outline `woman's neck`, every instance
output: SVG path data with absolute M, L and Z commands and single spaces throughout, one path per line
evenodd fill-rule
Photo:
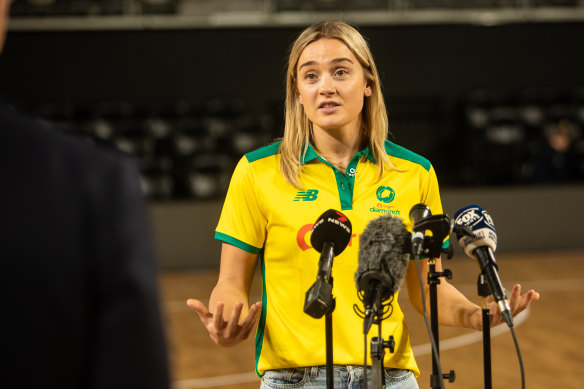
M 361 145 L 361 138 L 358 131 L 347 132 L 330 130 L 325 130 L 318 128 L 314 128 L 312 134 L 312 141 L 315 148 L 320 155 L 344 174 L 348 165 L 351 160 L 360 149 Z

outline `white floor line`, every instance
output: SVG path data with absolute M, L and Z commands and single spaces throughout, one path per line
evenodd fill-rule
M 440 351 L 444 351 L 461 347 L 482 341 L 482 331 L 477 331 L 471 333 L 446 339 L 441 339 L 439 346 Z M 412 350 L 415 356 L 419 356 L 426 355 L 431 353 L 431 346 L 429 342 L 418 346 L 412 346 Z M 531 308 L 529 306 L 528 308 L 513 318 L 514 327 L 518 327 L 520 325 L 528 318 Z M 509 328 L 503 324 L 493 328 L 492 327 L 490 332 L 491 338 L 509 332 Z

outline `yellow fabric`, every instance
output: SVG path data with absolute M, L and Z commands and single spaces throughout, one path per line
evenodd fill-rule
M 379 181 L 376 165 L 369 159 L 366 151 L 356 157 L 354 183 L 338 181 L 339 173 L 310 148 L 302 171 L 301 180 L 305 190 L 300 191 L 286 182 L 279 170 L 280 155 L 275 152 L 277 144 L 243 157 L 234 171 L 215 237 L 251 252 L 258 252 L 263 248 L 261 255 L 264 283 L 263 298 L 264 302 L 256 339 L 256 371 L 261 376 L 265 370 L 303 366 L 325 365 L 325 320 L 312 318 L 303 312 L 305 293 L 315 281 L 318 267 L 319 253 L 310 246 L 310 233 L 312 225 L 322 213 L 331 208 L 343 212 L 352 223 L 353 237 L 347 248 L 334 260 L 332 273 L 336 306 L 333 315 L 334 364 L 362 365 L 364 355 L 362 330 L 364 321 L 353 312 L 353 304 L 363 307 L 358 298 L 354 278 L 358 263 L 359 236 L 370 220 L 387 213 L 402 218 L 406 227 L 411 231 L 408 213 L 412 206 L 420 202 L 428 205 L 434 214 L 441 214 L 442 210 L 435 172 L 428 161 L 402 148 L 388 143 L 387 150 L 398 155 L 389 155 L 390 160 L 400 172 L 388 170 Z M 403 314 L 398 304 L 396 294 L 393 304 L 393 314 L 382 325 L 384 339 L 393 334 L 396 344 L 394 353 L 386 352 L 384 366 L 413 370 L 418 377 L 419 371 L 413 355 Z M 342 209 L 340 197 L 349 194 L 350 205 Z M 368 336 L 377 336 L 377 326 L 373 326 Z

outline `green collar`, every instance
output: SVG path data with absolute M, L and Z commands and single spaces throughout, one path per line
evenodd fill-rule
M 302 165 L 320 157 L 311 143 L 309 143 L 308 147 L 304 156 L 301 161 Z M 371 153 L 368 146 L 362 150 L 356 153 L 355 157 L 358 161 L 364 155 L 370 162 L 375 163 L 375 158 Z

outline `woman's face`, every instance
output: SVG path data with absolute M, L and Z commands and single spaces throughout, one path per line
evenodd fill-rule
M 324 38 L 313 42 L 306 47 L 301 54 L 297 66 L 297 85 L 299 101 L 303 106 L 305 113 L 315 129 L 332 130 L 340 129 L 355 131 L 359 131 L 364 98 L 371 95 L 371 89 L 368 85 L 361 65 L 349 48 L 341 40 L 330 38 Z

